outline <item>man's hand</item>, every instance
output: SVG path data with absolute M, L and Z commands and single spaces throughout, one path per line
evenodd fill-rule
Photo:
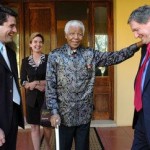
M 0 146 L 2 146 L 5 142 L 5 135 L 2 129 L 0 127 Z
M 34 82 L 30 82 L 29 85 L 29 89 L 32 90 L 39 84 L 39 81 L 32 81 Z
M 45 90 L 45 85 L 38 85 L 34 88 L 37 89 L 42 92 L 46 91 Z
M 51 124 L 53 127 L 57 127 L 57 124 L 59 126 L 61 121 L 60 116 L 57 114 L 53 115 L 52 115 L 50 119 Z
M 141 47 L 144 43 L 141 42 L 143 41 L 140 41 L 136 43 L 137 45 L 137 47 Z

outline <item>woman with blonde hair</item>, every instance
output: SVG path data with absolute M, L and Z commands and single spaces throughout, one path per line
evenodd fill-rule
M 31 136 L 33 144 L 34 150 L 40 150 L 40 124 L 40 118 L 41 114 L 40 114 L 43 102 L 44 102 L 45 96 L 45 88 L 46 80 L 45 82 L 46 69 L 47 59 L 48 55 L 42 53 L 42 50 L 44 42 L 44 38 L 41 33 L 36 32 L 31 34 L 29 46 L 31 50 L 31 55 L 27 57 L 22 60 L 21 73 L 21 84 L 26 90 L 26 115 L 27 123 L 31 125 Z M 51 133 L 51 129 L 49 128 L 44 127 L 43 129 L 45 140 L 45 150 L 50 150 L 49 140 L 50 140 Z

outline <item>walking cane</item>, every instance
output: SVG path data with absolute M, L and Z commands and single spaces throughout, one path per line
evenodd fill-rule
M 56 150 L 60 150 L 59 135 L 59 125 L 57 124 L 56 128 L 55 126 L 55 131 L 56 143 Z

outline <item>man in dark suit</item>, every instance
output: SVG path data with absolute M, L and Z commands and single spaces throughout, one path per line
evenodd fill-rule
M 132 148 L 132 150 L 150 150 L 150 58 L 150 30 L 150 6 L 146 5 L 143 6 L 138 8 L 132 12 L 128 20 L 128 24 L 129 24 L 136 38 L 140 38 L 144 44 L 142 48 L 141 55 L 141 59 L 137 75 L 135 81 L 135 99 L 134 97 L 135 110 L 133 122 L 134 134 L 134 138 Z
M 7 7 L 0 5 L 0 150 L 16 150 L 16 142 L 18 130 L 18 126 L 24 127 L 24 123 L 22 109 L 21 97 L 19 88 L 18 79 L 18 74 L 16 56 L 15 52 L 10 48 L 6 46 L 7 43 L 12 42 L 13 35 L 17 32 L 16 25 L 16 20 L 17 14 L 11 9 Z

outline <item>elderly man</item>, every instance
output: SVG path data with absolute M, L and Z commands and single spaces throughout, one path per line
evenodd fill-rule
M 50 120 L 53 127 L 60 123 L 60 150 L 71 150 L 73 139 L 75 140 L 75 144 L 76 150 L 89 150 L 89 132 L 92 112 L 93 110 L 93 89 L 95 78 L 95 66 L 107 66 L 117 64 L 131 57 L 138 51 L 140 43 L 132 45 L 119 51 L 115 52 L 103 52 L 97 51 L 91 48 L 85 48 L 81 46 L 81 42 L 83 38 L 84 34 L 85 28 L 82 22 L 77 20 L 70 20 L 65 26 L 65 37 L 67 40 L 67 44 L 50 52 L 48 59 L 47 65 L 46 82 L 47 80 L 46 91 L 46 96 L 47 106 L 50 111 L 52 115 Z

